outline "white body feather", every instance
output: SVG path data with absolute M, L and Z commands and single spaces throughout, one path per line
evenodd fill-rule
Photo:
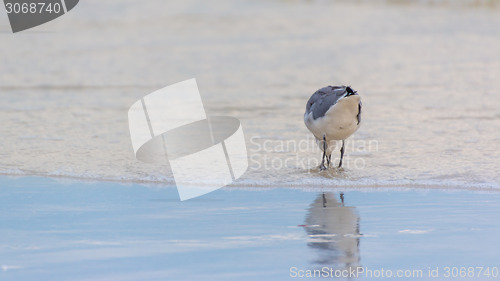
M 312 112 L 304 115 L 304 121 L 306 126 L 313 134 L 317 140 L 319 146 L 323 151 L 323 136 L 327 137 L 326 138 L 328 148 L 327 154 L 330 154 L 336 146 L 336 141 L 347 139 L 350 136 L 359 128 L 358 119 L 357 117 L 359 109 L 360 95 L 353 95 L 342 98 L 326 112 L 325 116 L 313 120 L 313 116 Z

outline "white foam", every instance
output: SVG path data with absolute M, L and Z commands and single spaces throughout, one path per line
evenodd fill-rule
M 1 265 L 1 267 L 0 268 L 3 269 L 1 270 L 5 272 L 11 270 L 21 269 L 23 267 L 18 266 L 8 265 Z
M 410 229 L 404 229 L 406 230 L 402 230 L 398 231 L 398 233 L 407 234 L 425 234 L 429 233 L 433 231 L 432 229 L 426 230 Z

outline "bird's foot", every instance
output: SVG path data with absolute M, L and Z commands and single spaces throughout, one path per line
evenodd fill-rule
M 334 169 L 337 175 L 341 175 L 345 173 L 343 172 L 347 171 L 342 167 L 335 167 Z
M 322 163 L 319 167 L 320 171 L 326 170 L 328 168 Z

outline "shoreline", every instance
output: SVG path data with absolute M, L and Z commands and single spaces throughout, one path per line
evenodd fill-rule
M 272 183 L 246 184 L 240 180 L 223 188 L 238 190 L 238 189 L 247 190 L 265 190 L 279 188 L 292 189 L 315 192 L 324 191 L 336 191 L 340 190 L 353 191 L 382 192 L 387 191 L 435 190 L 456 191 L 491 192 L 494 193 L 500 192 L 500 184 L 490 183 L 485 186 L 452 182 L 440 184 L 432 183 L 423 183 L 404 181 L 400 182 L 380 184 L 375 182 L 370 184 L 368 183 L 356 184 L 353 179 L 354 184 L 348 183 L 343 179 L 340 179 L 339 185 L 335 185 L 328 186 L 321 183 L 300 183 L 294 184 L 286 183 L 278 185 Z M 173 180 L 169 182 L 158 181 L 136 180 L 98 179 L 85 177 L 40 175 L 35 174 L 31 175 L 8 174 L 0 172 L 0 178 L 9 178 L 18 180 L 25 178 L 30 178 L 51 179 L 55 181 L 74 183 L 96 184 L 103 183 L 114 183 L 126 186 L 131 185 L 141 185 L 146 187 L 159 188 L 166 188 L 175 187 L 175 183 Z M 334 185 L 336 179 L 326 179 L 331 180 Z

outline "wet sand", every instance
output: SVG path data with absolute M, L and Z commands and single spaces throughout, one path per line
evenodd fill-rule
M 475 1 L 373 1 L 218 1 L 214 5 L 194 0 L 178 2 L 145 3 L 129 0 L 88 0 L 60 19 L 23 34 L 1 33 L 0 67 L 0 124 L 0 174 L 10 175 L 66 177 L 133 182 L 173 183 L 168 167 L 137 162 L 132 152 L 127 121 L 127 110 L 136 100 L 157 89 L 193 77 L 197 79 L 208 115 L 230 115 L 241 120 L 249 151 L 250 169 L 236 185 L 269 187 L 274 186 L 440 186 L 455 188 L 500 188 L 497 166 L 500 151 L 498 147 L 500 72 L 500 19 L 498 7 Z M 364 106 L 361 129 L 348 141 L 344 173 L 323 174 L 309 171 L 318 166 L 321 154 L 303 123 L 304 104 L 315 90 L 330 84 L 349 84 L 361 94 Z

